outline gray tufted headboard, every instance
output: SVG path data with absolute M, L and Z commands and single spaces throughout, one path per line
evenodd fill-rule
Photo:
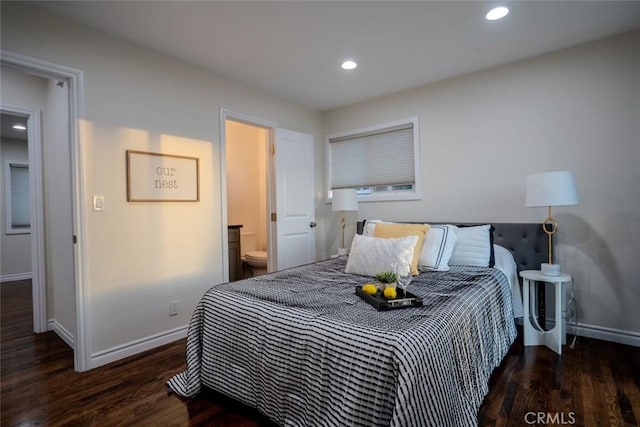
M 506 248 L 513 253 L 519 271 L 526 270 L 536 270 L 540 269 L 540 264 L 548 261 L 548 243 L 547 236 L 544 232 L 540 223 L 493 223 L 494 229 L 494 243 Z M 359 221 L 357 225 L 357 232 L 361 235 L 365 221 Z M 457 224 L 468 225 L 477 224 L 479 223 L 455 223 Z M 442 224 L 438 223 L 433 222 L 433 224 Z M 431 223 L 426 220 L 425 223 Z
M 519 271 L 526 270 L 539 270 L 541 263 L 548 262 L 548 238 L 540 223 L 494 223 L 494 243 L 509 249 L 513 254 Z

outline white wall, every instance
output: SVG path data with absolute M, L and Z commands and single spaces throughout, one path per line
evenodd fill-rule
M 325 133 L 332 133 L 417 115 L 420 121 L 422 179 L 424 195 L 422 201 L 387 203 L 360 203 L 359 218 L 401 220 L 524 222 L 541 222 L 546 216 L 546 209 L 528 209 L 524 207 L 524 187 L 527 174 L 568 169 L 575 173 L 581 201 L 580 206 L 557 208 L 554 212 L 559 224 L 556 246 L 557 259 L 565 272 L 574 276 L 579 319 L 584 326 L 582 333 L 607 338 L 608 332 L 616 332 L 618 337 L 640 339 L 640 292 L 635 268 L 640 247 L 640 166 L 640 54 L 640 30 L 631 33 L 445 81 L 325 113 Z
M 84 196 L 89 203 L 92 195 L 104 195 L 105 206 L 104 212 L 93 212 L 89 204 L 81 207 L 86 216 L 86 251 L 85 268 L 87 279 L 83 285 L 89 300 L 88 313 L 90 322 L 92 366 L 98 365 L 161 342 L 164 336 L 187 325 L 198 299 L 210 286 L 223 280 L 222 251 L 223 234 L 220 164 L 219 123 L 220 109 L 225 108 L 273 122 L 278 126 L 316 135 L 316 141 L 321 139 L 321 118 L 319 113 L 217 77 L 208 72 L 89 29 L 26 4 L 2 2 L 1 38 L 3 49 L 81 70 L 84 78 L 84 103 L 80 122 Z M 130 203 L 126 201 L 125 153 L 128 149 L 194 156 L 200 159 L 200 203 Z M 179 315 L 169 317 L 168 312 L 170 300 L 179 300 Z
M 31 277 L 31 250 L 30 246 L 31 242 L 30 233 L 24 234 L 6 234 L 7 224 L 6 220 L 8 206 L 5 202 L 8 196 L 7 193 L 6 167 L 8 162 L 23 164 L 28 164 L 28 152 L 27 141 L 7 138 L 1 138 L 0 161 L 0 183 L 0 199 L 2 203 L 0 210 L 0 226 L 2 231 L 0 233 L 0 277 L 3 281 L 20 280 Z

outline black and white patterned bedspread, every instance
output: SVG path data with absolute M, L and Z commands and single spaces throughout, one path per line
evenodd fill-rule
M 354 294 L 355 286 L 368 282 L 370 278 L 343 273 L 347 259 L 343 257 L 236 282 L 213 286 L 203 297 L 192 315 L 187 338 L 187 369 L 167 382 L 169 389 L 184 397 L 194 397 L 203 385 L 254 407 L 281 426 L 450 426 L 477 425 L 477 412 L 487 391 L 490 374 L 500 363 L 516 336 L 509 285 L 503 274 L 496 269 L 458 266 L 445 273 L 435 272 L 423 273 L 411 283 L 410 290 L 423 298 L 424 306 L 380 312 Z

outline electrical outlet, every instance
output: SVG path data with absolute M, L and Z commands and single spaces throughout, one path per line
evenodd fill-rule
M 169 302 L 169 314 L 170 316 L 174 316 L 178 314 L 178 307 L 179 301 L 177 300 L 173 300 Z

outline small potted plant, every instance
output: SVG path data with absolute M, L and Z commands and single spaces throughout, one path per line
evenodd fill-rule
M 389 271 L 384 271 L 376 275 L 376 279 L 380 282 L 380 288 L 383 294 L 386 299 L 393 299 L 397 296 L 396 292 L 397 276 L 395 272 Z
M 376 279 L 381 285 L 381 290 L 389 286 L 395 287 L 397 280 L 396 273 L 395 273 L 391 271 L 383 271 L 376 275 Z

